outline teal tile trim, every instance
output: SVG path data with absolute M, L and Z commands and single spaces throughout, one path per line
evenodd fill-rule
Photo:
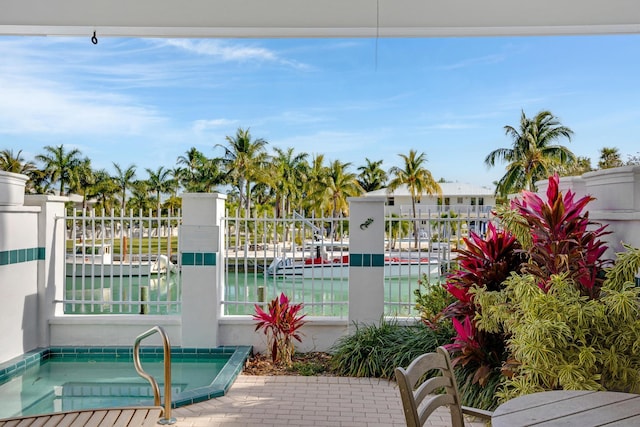
M 384 254 L 349 254 L 349 265 L 352 267 L 384 267 Z
M 179 407 L 204 401 L 212 398 L 224 396 L 240 373 L 246 361 L 252 352 L 252 346 L 224 346 L 215 348 L 185 348 L 175 347 L 171 349 L 172 359 L 179 360 L 181 356 L 193 358 L 229 357 L 225 365 L 214 379 L 211 384 L 172 396 L 172 407 Z M 32 366 L 39 365 L 48 359 L 59 358 L 84 358 L 113 360 L 114 357 L 127 357 L 132 358 L 132 347 L 52 347 L 50 348 L 39 348 L 20 356 L 0 364 L 0 385 L 19 375 Z M 162 357 L 164 351 L 163 347 L 140 347 L 141 355 L 149 357 L 155 356 Z
M 181 265 L 186 266 L 215 266 L 216 264 L 217 257 L 216 253 L 203 253 L 181 252 Z
M 20 263 L 33 261 L 44 260 L 45 258 L 45 247 L 38 247 L 36 248 L 16 249 L 14 250 L 0 251 L 0 265 L 7 265 Z

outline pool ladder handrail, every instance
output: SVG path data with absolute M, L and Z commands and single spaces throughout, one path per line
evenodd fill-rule
M 158 383 L 153 377 L 143 370 L 140 359 L 139 348 L 140 350 L 140 342 L 145 338 L 157 333 L 161 336 L 163 345 L 164 355 L 164 375 L 165 381 L 164 392 L 165 390 L 164 398 L 165 402 L 163 410 L 163 418 L 158 421 L 158 424 L 168 425 L 176 422 L 176 418 L 171 418 L 171 349 L 169 339 L 163 328 L 159 326 L 156 326 L 141 334 L 136 338 L 133 349 L 133 360 L 136 371 L 140 376 L 148 381 L 152 388 L 154 396 L 154 406 L 161 406 L 161 401 Z

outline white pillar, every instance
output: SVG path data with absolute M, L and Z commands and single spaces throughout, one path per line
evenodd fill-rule
M 38 217 L 38 241 L 39 255 L 37 288 L 39 320 L 38 331 L 39 331 L 38 342 L 40 347 L 48 347 L 50 343 L 50 332 L 49 321 L 57 315 L 62 315 L 64 310 L 63 304 L 54 302 L 64 300 L 65 282 L 66 278 L 64 273 L 66 250 L 66 225 L 64 221 L 65 209 L 65 204 L 69 199 L 65 197 L 45 195 L 25 195 L 25 206 L 37 206 L 41 208 Z
M 384 209 L 385 197 L 373 197 L 350 198 L 349 251 L 349 323 L 351 328 L 354 323 L 378 324 L 384 314 Z
M 223 280 L 224 266 L 221 220 L 224 214 L 226 196 L 215 193 L 187 193 L 182 195 L 183 219 L 179 234 L 179 242 L 182 282 L 182 347 L 209 348 L 218 346 L 218 323 L 221 293 L 224 284 Z

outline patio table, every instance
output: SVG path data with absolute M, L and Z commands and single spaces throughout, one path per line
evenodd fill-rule
M 605 425 L 610 426 L 640 426 L 640 395 L 618 392 L 574 391 L 550 391 L 524 395 L 508 401 L 498 407 L 494 412 L 491 420 L 493 427 L 544 426 L 577 426 L 584 427 Z

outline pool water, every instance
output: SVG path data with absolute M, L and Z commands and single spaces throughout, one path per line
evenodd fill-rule
M 153 393 L 150 384 L 136 373 L 130 349 L 120 349 L 124 351 L 103 354 L 97 353 L 52 353 L 22 370 L 19 375 L 13 375 L 0 382 L 0 418 L 91 408 L 144 405 L 153 404 Z M 188 353 L 172 353 L 171 392 L 174 407 L 223 395 L 239 371 L 237 363 L 243 356 L 236 351 L 203 352 L 199 349 Z M 154 377 L 159 385 L 161 394 L 164 394 L 164 375 L 163 358 L 161 354 L 143 354 L 141 358 L 143 369 Z

